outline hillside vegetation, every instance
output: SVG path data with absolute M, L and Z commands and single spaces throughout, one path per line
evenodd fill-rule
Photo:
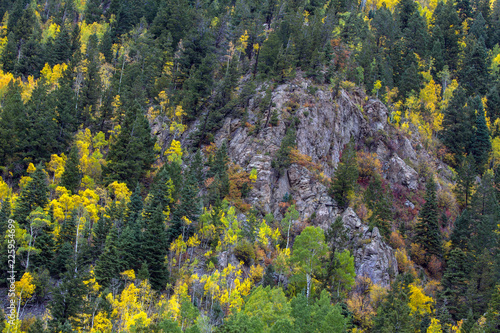
M 253 332 L 422 332 L 499 333 L 500 327 L 500 0 L 417 1 L 339 0 L 197 0 L 0 0 L 0 284 L 4 311 L 0 323 L 1 332 L 53 333 L 86 332 Z M 15 250 L 15 266 L 8 261 Z M 15 270 L 15 283 L 8 279 Z

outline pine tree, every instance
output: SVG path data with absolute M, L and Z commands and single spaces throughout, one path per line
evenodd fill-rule
M 444 111 L 443 125 L 443 129 L 440 133 L 441 140 L 448 149 L 452 153 L 456 156 L 463 156 L 469 153 L 474 134 L 475 110 L 470 106 L 473 102 L 472 99 L 467 100 L 466 90 L 459 86 L 454 92 L 451 100 L 448 106 Z
M 15 66 L 17 62 L 17 56 L 18 52 L 17 47 L 17 41 L 13 32 L 11 31 L 6 38 L 8 38 L 7 43 L 4 48 L 2 52 L 1 58 L 1 62 L 3 66 L 3 70 L 6 72 L 14 72 Z
M 150 168 L 154 160 L 154 144 L 155 140 L 151 137 L 150 127 L 148 121 L 136 105 L 127 111 L 121 130 L 115 143 L 111 145 L 107 159 L 109 164 L 103 168 L 103 174 L 107 184 L 116 181 L 126 182 L 129 188 L 137 184 L 138 180 L 144 176 Z
M 94 273 L 95 271 L 96 281 L 105 287 L 109 286 L 110 283 L 113 278 L 117 278 L 119 274 L 123 269 L 122 254 L 122 250 L 119 246 L 118 240 L 118 236 L 116 227 L 112 227 L 111 230 L 106 238 L 106 242 L 104 250 L 99 259 L 96 263 Z
M 147 211 L 146 224 L 142 244 L 144 260 L 147 265 L 150 278 L 151 286 L 156 290 L 163 290 L 166 286 L 169 277 L 167 268 L 165 265 L 165 258 L 167 254 L 167 248 L 165 227 L 164 220 L 164 214 L 160 206 L 150 207 Z
M 471 218 L 470 213 L 465 209 L 460 216 L 455 220 L 454 227 L 450 238 L 452 242 L 453 247 L 459 249 L 463 251 L 467 251 L 469 247 L 470 236 L 472 231 Z
M 72 147 L 67 159 L 64 171 L 61 177 L 60 185 L 64 187 L 72 193 L 75 194 L 78 192 L 76 191 L 80 184 L 82 174 L 81 173 L 79 167 L 78 149 L 76 145 Z
M 77 329 L 81 324 L 79 317 L 84 315 L 84 297 L 88 292 L 88 287 L 84 282 L 84 277 L 81 271 L 76 271 L 74 262 L 63 277 L 62 282 L 56 287 L 52 293 L 52 300 L 49 306 L 52 318 L 47 325 L 53 330 L 59 332 L 62 326 L 68 326 L 72 329 Z
M 464 52 L 464 60 L 462 68 L 458 73 L 459 80 L 469 95 L 478 94 L 485 95 L 488 91 L 488 85 L 490 81 L 490 76 L 489 71 L 490 63 L 484 40 L 480 38 L 476 40 L 477 39 L 470 40 Z
M 350 141 L 346 146 L 343 152 L 336 170 L 333 181 L 330 188 L 330 193 L 336 201 L 339 208 L 344 209 L 348 207 L 350 200 L 350 198 L 353 194 L 354 189 L 359 173 L 354 143 L 354 139 L 352 137 Z
M 490 121 L 493 125 L 496 119 L 500 118 L 500 83 L 496 83 L 495 85 L 492 85 L 487 95 L 486 110 L 487 108 L 487 115 L 490 119 Z M 500 134 L 500 129 L 496 128 L 493 132 L 496 136 Z
M 471 197 L 475 182 L 475 178 L 477 174 L 477 170 L 475 161 L 472 155 L 469 155 L 464 158 L 462 158 L 457 168 L 456 186 L 455 190 L 457 198 L 463 205 L 466 209 L 470 205 Z
M 432 175 L 431 176 L 426 185 L 425 203 L 419 213 L 419 219 L 415 227 L 415 232 L 414 241 L 422 246 L 426 251 L 428 255 L 435 255 L 440 257 L 442 252 L 441 245 L 441 236 L 438 221 L 438 211 L 436 189 L 436 184 Z
M 51 63 L 52 66 L 56 64 L 67 63 L 72 56 L 71 49 L 71 38 L 69 33 L 65 25 L 63 25 L 60 32 L 57 35 L 54 41 L 53 54 L 53 60 Z
M 465 309 L 465 294 L 470 270 L 466 253 L 459 249 L 452 249 L 447 260 L 447 265 L 441 281 L 443 288 L 440 298 L 448 300 L 448 309 L 454 320 L 459 320 L 463 318 Z
M 489 130 L 486 124 L 485 116 L 483 108 L 482 103 L 479 96 L 475 97 L 478 107 L 476 114 L 476 123 L 474 137 L 471 147 L 471 152 L 474 157 L 479 174 L 482 174 L 484 171 L 484 167 L 488 160 L 492 148 L 490 139 Z
M 381 176 L 376 173 L 372 178 L 364 195 L 368 208 L 373 211 L 371 217 L 370 215 L 369 223 L 371 227 L 377 226 L 382 236 L 388 237 L 390 232 L 390 224 L 392 217 L 390 198 L 384 185 Z
M 101 6 L 101 0 L 90 0 L 86 2 L 86 7 L 84 15 L 86 23 L 91 24 L 95 22 L 99 22 L 101 18 L 101 16 L 103 12 Z
M 27 222 L 27 218 L 31 211 L 32 211 L 39 207 L 43 209 L 48 205 L 48 189 L 46 175 L 41 165 L 40 164 L 32 175 L 32 180 L 28 182 L 22 190 L 14 208 L 13 219 L 24 226 Z
M 382 302 L 378 308 L 376 317 L 374 319 L 374 323 L 373 330 L 376 332 L 382 332 L 386 333 L 393 332 L 408 332 L 406 333 L 414 332 L 414 328 L 417 324 L 411 314 L 411 310 L 408 304 L 409 302 L 409 296 L 408 285 L 412 282 L 412 278 L 407 274 L 403 275 L 399 275 L 393 283 L 392 287 L 387 296 Z
M 11 163 L 18 161 L 20 158 L 19 146 L 20 134 L 21 129 L 25 126 L 25 120 L 23 116 L 24 106 L 21 96 L 22 88 L 18 82 L 11 81 L 8 85 L 2 105 L 0 121 L 0 159 L 2 165 L 9 167 Z

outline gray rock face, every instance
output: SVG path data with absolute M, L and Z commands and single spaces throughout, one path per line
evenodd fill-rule
M 407 187 L 412 190 L 416 190 L 418 187 L 418 173 L 414 169 L 409 166 L 398 156 L 393 156 L 384 166 L 384 172 L 388 180 L 392 183 L 398 183 Z
M 393 249 L 385 243 L 376 227 L 370 232 L 368 226 L 364 225 L 354 211 L 350 207 L 341 215 L 344 225 L 348 231 L 350 239 L 354 246 L 353 255 L 355 259 L 355 268 L 357 276 L 369 277 L 373 282 L 384 286 L 388 286 L 391 278 L 397 274 L 397 262 L 395 258 Z

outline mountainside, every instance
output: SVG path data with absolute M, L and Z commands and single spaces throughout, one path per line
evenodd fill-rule
M 3 305 L 0 332 L 53 333 L 87 332 L 296 333 L 491 333 L 500 331 L 500 0 L 417 1 L 413 0 L 142 0 L 0 0 L 0 294 Z

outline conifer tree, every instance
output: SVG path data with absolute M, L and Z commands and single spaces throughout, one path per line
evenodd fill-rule
M 76 191 L 80 184 L 82 174 L 81 173 L 79 167 L 78 149 L 75 144 L 71 149 L 66 162 L 64 171 L 61 177 L 60 185 L 64 187 L 72 193 L 75 194 L 78 192 Z
M 150 278 L 151 286 L 156 290 L 161 290 L 165 288 L 169 277 L 167 268 L 165 265 L 165 258 L 167 254 L 168 245 L 166 241 L 167 237 L 165 230 L 164 218 L 164 214 L 160 206 L 147 208 L 147 213 L 145 230 L 143 236 L 142 247 L 144 260 L 147 265 Z
M 90 0 L 86 2 L 86 7 L 84 15 L 86 23 L 91 24 L 95 22 L 99 22 L 101 18 L 101 16 L 103 12 L 101 6 L 101 0 Z
M 431 175 L 426 185 L 425 203 L 419 213 L 419 219 L 415 227 L 415 232 L 414 241 L 423 247 L 429 255 L 441 256 L 442 251 L 441 246 L 441 236 L 438 221 L 438 211 L 436 189 L 436 184 L 432 175 Z
M 489 130 L 486 124 L 485 116 L 481 101 L 479 96 L 477 95 L 475 104 L 479 106 L 476 112 L 476 123 L 474 137 L 471 147 L 471 152 L 474 157 L 479 174 L 482 174 L 484 171 L 484 167 L 488 160 L 492 148 L 490 139 Z
M 330 188 L 330 193 L 338 204 L 339 208 L 344 209 L 348 207 L 350 200 L 350 196 L 352 196 L 359 173 L 354 143 L 354 139 L 352 137 L 350 141 L 346 146 L 343 152 L 336 170 L 332 184 Z
M 149 124 L 147 120 L 136 105 L 127 111 L 121 130 L 115 143 L 111 145 L 107 159 L 109 164 L 103 170 L 103 174 L 107 183 L 110 183 L 116 180 L 127 183 L 128 187 L 136 185 L 139 179 L 143 177 L 150 168 L 154 160 L 154 140 L 151 136 Z
M 114 225 L 106 238 L 106 242 L 104 250 L 99 259 L 96 263 L 94 272 L 96 277 L 97 282 L 105 287 L 109 286 L 110 283 L 113 278 L 117 278 L 119 274 L 123 269 L 123 264 L 121 256 L 122 254 L 122 249 L 119 247 L 117 230 Z
M 52 66 L 56 64 L 67 63 L 72 56 L 71 51 L 71 38 L 67 29 L 65 25 L 63 25 L 60 32 L 57 35 L 54 41 L 53 51 L 53 58 L 51 62 L 49 62 Z
M 77 319 L 84 314 L 84 297 L 88 292 L 88 287 L 84 282 L 84 277 L 81 271 L 75 270 L 74 261 L 63 277 L 62 282 L 56 287 L 52 293 L 53 299 L 49 306 L 50 308 L 52 318 L 47 325 L 54 331 L 59 332 L 63 326 L 69 326 L 71 330 L 76 329 L 81 325 L 81 321 Z
M 12 81 L 8 84 L 7 92 L 4 96 L 4 100 L 2 105 L 0 121 L 0 159 L 2 166 L 8 166 L 12 163 L 19 160 L 20 156 L 19 151 L 20 132 L 25 125 L 25 120 L 22 116 L 24 109 L 24 104 L 21 97 L 21 87 L 19 83 Z
M 482 38 L 470 40 L 465 50 L 463 66 L 459 72 L 459 80 L 469 95 L 478 94 L 485 95 L 488 91 L 488 87 L 490 80 L 490 76 L 489 71 L 490 63 L 484 40 Z
M 377 226 L 383 237 L 388 237 L 390 230 L 390 222 L 392 218 L 390 199 L 382 181 L 381 176 L 376 173 L 372 178 L 365 193 L 365 200 L 369 209 L 372 210 L 372 214 L 369 220 L 371 227 Z
M 443 286 L 443 290 L 440 296 L 441 299 L 445 299 L 449 301 L 448 309 L 454 320 L 461 320 L 465 314 L 464 312 L 465 308 L 465 293 L 470 270 L 466 253 L 459 249 L 452 249 L 447 260 L 447 266 L 440 284 Z
M 456 186 L 455 190 L 458 200 L 462 202 L 465 208 L 469 207 L 471 199 L 472 192 L 474 187 L 475 179 L 477 172 L 476 164 L 474 159 L 471 154 L 461 159 L 461 160 L 457 168 Z
M 48 189 L 46 175 L 41 165 L 40 164 L 32 175 L 32 180 L 29 181 L 21 191 L 19 198 L 17 199 L 13 214 L 13 218 L 19 223 L 24 226 L 27 222 L 27 218 L 31 211 L 35 210 L 38 206 L 43 209 L 48 205 Z
M 451 100 L 448 106 L 444 111 L 443 125 L 443 129 L 440 133 L 441 140 L 450 151 L 452 153 L 456 156 L 468 155 L 474 134 L 474 123 L 476 118 L 474 110 L 471 106 L 473 101 L 471 99 L 467 100 L 466 90 L 459 86 L 454 92 Z
M 377 332 L 403 332 L 407 333 L 414 332 L 414 328 L 417 324 L 411 314 L 411 310 L 408 304 L 409 302 L 409 292 L 408 287 L 412 279 L 408 274 L 403 275 L 399 275 L 393 283 L 392 287 L 387 296 L 380 305 L 377 310 L 377 314 L 374 320 L 373 330 Z

